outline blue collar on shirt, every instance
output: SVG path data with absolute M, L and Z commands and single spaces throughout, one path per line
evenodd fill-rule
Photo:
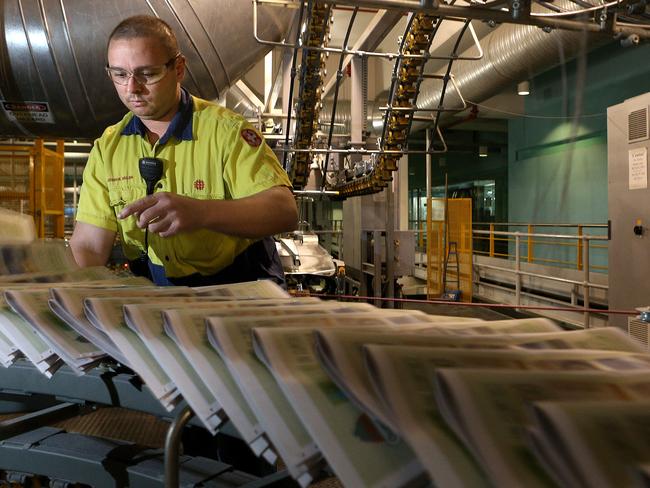
M 159 145 L 164 145 L 170 138 L 173 134 L 178 140 L 192 140 L 192 120 L 193 108 L 192 99 L 189 93 L 182 87 L 179 108 L 178 112 L 175 114 L 166 132 L 159 140 Z M 121 135 L 139 135 L 146 138 L 146 127 L 140 118 L 134 115 L 121 132 Z

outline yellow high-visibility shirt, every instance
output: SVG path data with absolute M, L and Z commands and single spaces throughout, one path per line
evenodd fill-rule
M 137 228 L 135 215 L 120 221 L 116 216 L 126 205 L 146 196 L 146 185 L 139 173 L 138 161 L 143 157 L 156 157 L 163 160 L 164 171 L 155 191 L 164 191 L 202 200 L 243 198 L 276 186 L 291 186 L 290 181 L 274 154 L 253 126 L 242 117 L 225 108 L 190 95 L 183 89 L 180 108 L 166 134 L 152 146 L 144 136 L 142 122 L 129 112 L 119 123 L 107 128 L 100 138 L 96 140 L 83 174 L 83 180 L 76 220 L 120 233 L 125 255 L 129 259 L 135 259 L 144 251 L 144 229 Z M 150 232 L 148 236 L 148 254 L 152 263 L 164 266 L 167 277 L 180 277 L 198 273 L 209 276 L 231 264 L 236 256 L 249 246 L 254 240 L 235 237 L 207 230 L 198 230 L 164 238 Z

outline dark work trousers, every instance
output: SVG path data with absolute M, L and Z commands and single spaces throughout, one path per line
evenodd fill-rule
M 164 267 L 148 262 L 148 266 L 151 280 L 158 286 L 188 286 L 192 287 L 234 283 L 264 279 L 269 279 L 277 283 L 286 289 L 286 284 L 282 266 L 273 237 L 266 237 L 252 244 L 236 257 L 232 264 L 215 274 L 211 275 L 202 275 L 198 273 L 178 278 L 168 278 L 165 274 Z

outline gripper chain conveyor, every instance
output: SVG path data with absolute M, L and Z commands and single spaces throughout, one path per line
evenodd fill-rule
M 298 99 L 296 103 L 296 126 L 294 140 L 294 149 L 309 150 L 314 144 L 319 126 L 319 115 L 322 104 L 322 87 L 325 70 L 325 53 L 319 50 L 311 49 L 303 49 L 300 70 L 300 86 Z M 329 32 L 331 20 L 331 5 L 314 1 L 311 6 L 310 19 L 304 39 L 304 46 L 317 48 L 326 47 L 329 40 Z M 289 173 L 294 189 L 299 190 L 305 186 L 309 175 L 312 157 L 310 152 L 296 152 L 292 154 Z
M 402 39 L 400 50 L 401 57 L 396 61 L 390 93 L 388 107 L 385 114 L 380 149 L 384 151 L 405 151 L 415 108 L 424 69 L 427 59 L 422 56 L 428 53 L 438 25 L 441 18 L 421 12 L 413 16 Z M 402 154 L 383 152 L 377 155 L 374 166 L 368 174 L 340 184 L 330 189 L 340 192 L 339 196 L 343 198 L 379 192 L 383 190 L 392 179 L 392 174 L 397 168 L 397 163 Z M 407 57 L 413 55 L 422 57 Z
M 9 368 L 0 368 L 0 399 L 14 402 L 39 400 L 41 410 L 0 421 L 0 478 L 13 487 L 27 487 L 48 486 L 60 488 L 87 486 L 98 488 L 119 487 L 160 488 L 172 486 L 193 487 L 265 487 L 289 477 L 285 470 L 262 478 L 234 469 L 231 465 L 201 456 L 177 455 L 180 439 L 180 434 L 174 443 L 170 443 L 170 431 L 178 427 L 180 417 L 187 421 L 188 408 L 182 403 L 171 412 L 167 412 L 136 375 L 126 368 L 98 367 L 80 377 L 64 366 L 50 380 L 41 374 L 34 365 L 25 360 L 19 360 Z M 92 412 L 96 406 L 115 406 L 147 413 L 172 422 L 168 431 L 165 449 L 152 449 L 131 442 L 68 432 L 52 425 L 64 419 Z M 220 432 L 237 436 L 230 424 L 226 423 Z M 189 424 L 202 425 L 192 417 Z

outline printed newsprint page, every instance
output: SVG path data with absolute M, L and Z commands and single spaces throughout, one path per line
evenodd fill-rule
M 270 280 L 260 280 L 256 281 L 220 285 L 216 285 L 200 287 L 193 288 L 199 295 L 205 294 L 213 296 L 220 296 L 232 299 L 241 299 L 245 298 L 258 299 L 291 298 L 287 291 L 286 291 L 276 283 Z
M 558 473 L 558 480 L 568 487 L 567 482 L 573 482 L 575 486 L 585 486 L 595 488 L 614 488 L 626 486 L 635 486 L 639 479 L 635 467 L 639 464 L 650 462 L 650 444 L 647 437 L 650 427 L 650 401 L 581 401 L 579 402 L 539 402 L 534 404 L 534 424 L 531 434 L 546 447 L 564 455 L 555 457 L 563 464 Z M 567 472 L 571 473 L 568 480 L 561 477 Z
M 93 326 L 84 314 L 83 302 L 86 297 L 130 297 L 194 295 L 194 293 L 190 288 L 180 287 L 165 288 L 150 286 L 126 287 L 108 288 L 85 287 L 51 288 L 49 304 L 51 310 L 79 334 L 100 348 L 107 354 L 125 365 L 129 366 L 128 361 L 106 333 Z
M 430 380 L 438 367 L 455 368 L 468 368 L 573 370 L 591 369 L 600 370 L 620 370 L 650 368 L 650 355 L 646 355 L 608 351 L 566 350 L 530 351 L 419 347 L 386 345 L 365 345 L 364 349 L 367 369 L 376 393 L 382 400 L 399 432 L 411 446 L 438 486 L 478 486 L 478 481 L 472 477 L 482 473 L 471 456 L 453 434 L 448 430 L 437 409 L 433 390 L 430 386 Z
M 20 355 L 20 351 L 2 331 L 2 325 L 0 320 L 0 365 L 7 367 L 14 363 Z
M 518 335 L 513 334 L 511 345 L 526 349 L 561 349 L 565 348 L 578 349 L 592 349 L 647 353 L 647 349 L 623 331 L 615 327 L 604 327 L 584 330 L 539 334 L 528 336 L 526 334 Z
M 253 328 L 255 349 L 259 358 L 268 366 L 284 393 L 335 473 L 345 486 L 396 488 L 426 482 L 427 476 L 411 449 L 402 440 L 394 439 L 387 443 L 361 410 L 350 402 L 329 378 L 317 361 L 313 346 L 313 328 L 271 328 Z
M 495 486 L 525 486 L 530 488 L 556 486 L 552 479 L 535 460 L 528 445 L 525 427 L 531 422 L 530 412 L 533 403 L 541 401 L 608 400 L 632 401 L 637 400 L 650 401 L 650 372 L 642 373 L 509 371 L 505 370 L 443 369 L 436 372 L 434 388 L 438 406 L 443 417 L 474 454 Z
M 460 335 L 451 333 L 441 323 L 433 327 L 399 333 L 371 334 L 364 331 L 347 331 L 342 329 L 326 330 L 316 332 L 316 352 L 323 367 L 341 390 L 376 422 L 391 430 L 396 428 L 391 422 L 390 417 L 384 413 L 381 402 L 375 393 L 369 381 L 363 361 L 362 347 L 366 344 L 385 344 L 442 347 L 470 347 L 497 348 L 515 347 L 530 348 L 586 348 L 619 350 L 633 352 L 643 352 L 642 348 L 632 339 L 618 329 L 610 328 L 591 329 L 584 331 L 570 331 L 527 334 L 477 335 Z M 519 329 L 515 319 L 511 327 L 516 333 Z
M 40 272 L 54 273 L 59 272 L 66 272 L 79 268 L 74 259 L 70 250 L 63 241 L 47 241 L 39 240 L 28 244 L 22 245 L 0 245 L 0 275 L 11 275 Z
M 271 463 L 275 463 L 277 456 L 263 435 L 263 430 L 222 359 L 209 342 L 206 329 L 205 318 L 209 316 L 234 314 L 238 316 L 251 315 L 268 315 L 267 309 L 273 307 L 272 313 L 285 313 L 289 310 L 299 314 L 308 311 L 321 311 L 325 308 L 340 305 L 335 302 L 323 302 L 315 298 L 306 298 L 292 299 L 241 300 L 207 304 L 199 308 L 195 306 L 191 309 L 186 308 L 163 311 L 163 320 L 166 333 L 174 340 L 187 359 L 197 371 L 201 371 L 201 378 L 222 406 L 244 441 L 248 443 L 255 454 L 262 456 Z M 354 310 L 374 310 L 373 306 L 354 306 Z
M 311 327 L 363 326 L 380 325 L 384 323 L 402 323 L 417 322 L 419 318 L 428 316 L 420 313 L 412 314 L 407 311 L 397 310 L 356 313 L 344 313 L 350 304 L 344 303 L 341 310 L 327 309 L 328 314 L 288 315 L 263 318 L 207 318 L 209 340 L 221 355 L 270 440 L 284 461 L 293 477 L 306 486 L 311 480 L 310 470 L 319 466 L 320 458 L 319 451 L 269 371 L 257 358 L 253 349 L 251 331 L 253 327 L 303 326 L 307 325 Z
M 342 329 L 320 330 L 315 332 L 315 347 L 317 356 L 323 368 L 337 385 L 357 407 L 368 414 L 380 430 L 397 431 L 388 415 L 384 411 L 382 404 L 376 395 L 368 378 L 363 360 L 363 344 L 400 344 L 416 346 L 449 347 L 476 347 L 477 341 L 484 347 L 507 348 L 504 336 L 470 336 L 451 333 L 439 323 L 432 327 L 430 323 L 416 323 L 403 328 L 399 331 L 388 329 L 380 332 Z
M 84 314 L 89 321 L 97 328 L 102 330 L 103 323 L 94 316 L 94 308 L 86 306 L 89 298 L 98 299 L 93 303 L 100 304 L 105 303 L 108 307 L 117 306 L 118 303 L 120 307 L 126 304 L 140 304 L 163 305 L 168 304 L 170 308 L 178 308 L 198 306 L 202 303 L 209 304 L 224 301 L 220 297 L 200 296 L 192 294 L 188 295 L 185 289 L 181 289 L 178 293 L 174 293 L 176 287 L 171 287 L 167 288 L 161 288 L 161 291 L 154 294 L 135 292 L 122 296 L 92 296 L 83 298 L 84 308 Z
M 441 323 L 439 327 L 450 330 L 459 334 L 480 334 L 484 335 L 491 334 L 507 334 L 530 333 L 555 332 L 564 331 L 554 321 L 544 318 L 530 318 L 526 319 L 515 319 L 488 321 L 482 321 L 478 323 L 466 322 L 455 322 L 451 323 L 447 322 Z
M 223 410 L 217 399 L 207 388 L 198 373 L 187 360 L 173 340 L 164 332 L 160 308 L 150 308 L 146 305 L 131 304 L 124 306 L 124 315 L 128 326 L 137 333 L 158 363 L 165 371 L 199 419 L 212 434 L 216 433 L 224 418 L 222 414 Z
M 117 278 L 111 273 L 112 280 L 108 280 L 56 283 L 49 283 L 3 283 L 4 286 L 0 288 L 0 330 L 39 370 L 48 377 L 63 363 L 52 349 L 26 320 L 11 310 L 4 300 L 4 291 L 11 290 L 28 290 L 32 291 L 45 290 L 51 286 L 64 287 L 90 287 L 117 286 L 124 283 L 133 283 L 137 282 L 129 278 Z M 90 275 L 80 275 L 81 279 L 90 278 L 95 278 L 99 276 L 91 270 Z M 105 267 L 101 269 L 108 271 Z
M 23 353 L 26 358 L 36 366 L 39 371 L 49 378 L 61 366 L 62 362 L 56 354 L 27 321 L 11 310 L 4 298 L 4 289 L 0 289 L 0 329 L 5 336 Z M 33 288 L 31 284 L 28 287 Z
M 172 411 L 180 399 L 180 393 L 166 373 L 158 363 L 138 335 L 127 326 L 123 312 L 124 298 L 91 298 L 84 299 L 84 305 L 87 317 L 91 323 L 106 333 L 126 358 L 131 367 L 141 378 L 154 395 L 161 403 L 166 410 Z M 147 303 L 151 301 L 152 297 L 127 299 L 129 303 Z M 172 297 L 164 297 L 168 300 Z
M 80 335 L 51 312 L 48 304 L 49 290 L 45 289 L 30 291 L 26 290 L 6 290 L 5 299 L 8 305 L 31 325 L 48 345 L 75 373 L 81 375 L 88 369 L 95 366 L 98 360 L 105 355 L 103 351 Z
M 172 306 L 172 302 L 166 300 L 157 304 L 127 304 L 123 307 L 127 325 L 136 332 L 159 364 L 164 370 L 198 417 L 213 435 L 224 420 L 224 411 L 217 397 L 207 386 L 201 377 L 178 346 L 164 331 L 161 311 Z M 233 313 L 232 308 L 249 301 L 225 301 L 220 297 L 215 301 L 213 296 L 205 296 L 201 298 L 188 298 L 183 306 L 195 309 L 203 307 L 207 310 L 217 307 L 214 313 L 218 313 L 219 306 L 228 313 Z M 267 315 L 272 312 L 259 309 L 268 307 L 275 300 L 259 300 L 258 306 L 254 308 L 256 314 Z M 279 303 L 287 302 L 288 298 L 280 298 Z M 322 304 L 311 306 L 322 308 Z M 241 311 L 237 310 L 236 314 L 241 315 Z
M 107 286 L 110 282 L 114 282 L 115 286 L 151 284 L 151 282 L 142 277 L 129 276 L 125 277 L 118 277 L 114 272 L 103 266 L 80 268 L 65 271 L 49 272 L 40 272 L 17 274 L 0 276 L 0 284 L 11 283 L 43 283 L 62 284 L 65 286 L 75 286 L 82 281 L 84 285 L 88 285 L 93 282 L 100 282 Z
M 209 343 L 207 336 L 205 320 L 205 311 L 193 309 L 177 309 L 162 312 L 165 330 L 169 336 L 173 338 L 187 359 L 197 371 L 201 371 L 201 377 L 206 386 L 219 402 L 244 441 L 247 442 L 256 455 L 262 456 L 273 464 L 276 460 L 275 453 L 271 450 L 260 426 L 252 410 L 245 400 L 239 388 L 219 355 Z

